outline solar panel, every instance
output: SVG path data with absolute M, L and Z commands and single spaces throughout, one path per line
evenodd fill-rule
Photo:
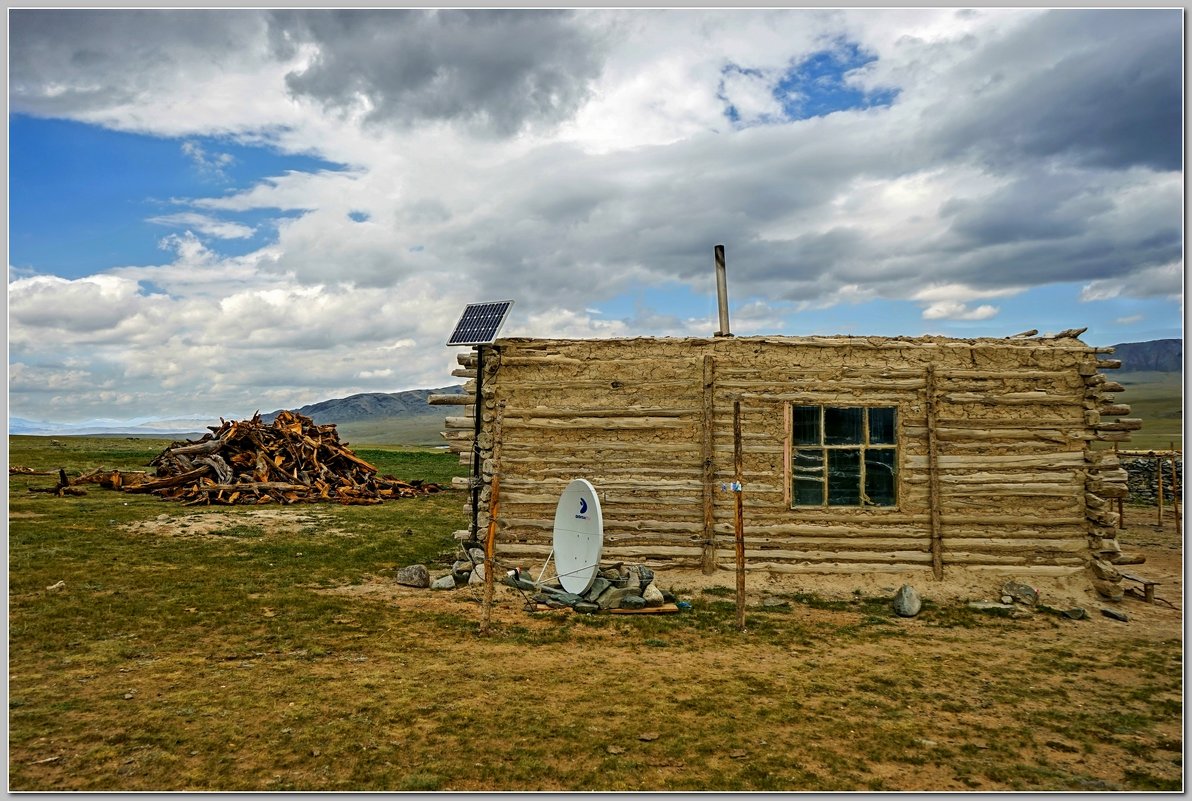
M 448 346 L 459 345 L 475 345 L 488 344 L 494 341 L 497 333 L 503 324 L 513 301 L 505 301 L 469 304 L 462 313 L 461 317 L 447 343 Z

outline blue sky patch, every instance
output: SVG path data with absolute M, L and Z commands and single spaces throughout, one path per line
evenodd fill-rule
M 276 221 L 295 213 L 276 210 L 231 212 L 196 209 L 184 203 L 188 199 L 219 196 L 243 190 L 265 178 L 295 171 L 340 170 L 343 166 L 312 157 L 283 154 L 265 146 L 245 145 L 214 137 L 167 138 L 114 131 L 83 123 L 13 114 L 9 118 L 9 219 L 10 263 L 15 269 L 75 278 L 120 266 L 163 264 L 173 258 L 160 250 L 159 241 L 173 233 L 191 230 L 211 249 L 228 256 L 251 252 L 276 239 Z M 235 225 L 216 234 L 205 234 L 180 216 L 188 213 Z
M 891 105 L 898 94 L 896 89 L 867 92 L 845 81 L 848 73 L 861 68 L 877 60 L 876 56 L 864 51 L 857 43 L 843 41 L 830 48 L 816 52 L 791 66 L 772 88 L 771 95 L 782 106 L 785 122 L 824 116 L 837 111 L 864 109 Z M 764 74 L 759 70 L 730 64 L 722 70 L 722 76 L 733 74 L 762 78 Z M 742 125 L 741 112 L 723 95 L 723 85 L 721 96 L 726 102 L 726 116 L 735 124 Z

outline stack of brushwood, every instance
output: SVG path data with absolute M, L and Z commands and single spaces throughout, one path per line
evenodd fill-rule
M 150 463 L 156 468 L 156 478 L 122 487 L 128 493 L 153 493 L 167 499 L 183 501 L 187 505 L 334 502 L 345 504 L 379 504 L 389 500 L 433 493 L 443 489 L 437 484 L 420 481 L 403 481 L 390 476 L 379 476 L 377 468 L 355 455 L 340 442 L 334 424 L 315 425 L 310 418 L 288 411 L 281 411 L 271 425 L 263 424 L 258 413 L 246 421 L 224 421 L 197 441 L 174 442 Z

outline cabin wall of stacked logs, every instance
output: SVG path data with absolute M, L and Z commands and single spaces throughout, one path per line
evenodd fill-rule
M 1094 557 L 1108 560 L 1120 552 L 1116 499 L 1128 496 L 1127 474 L 1113 452 L 1093 442 L 1124 442 L 1139 425 L 1115 396 L 1124 389 L 1100 372 L 1120 365 L 1097 357 L 1110 353 L 1069 339 L 1070 345 L 1016 343 L 962 348 L 893 342 L 871 348 L 825 338 L 817 347 L 749 340 L 507 341 L 487 353 L 480 446 L 483 484 L 478 529 L 485 529 L 493 468 L 502 474 L 497 550 L 503 560 L 539 562 L 549 554 L 555 501 L 568 480 L 589 477 L 600 491 L 606 520 L 605 558 L 641 561 L 653 567 L 734 569 L 732 473 L 732 404 L 742 402 L 747 566 L 780 572 L 930 571 L 943 565 L 1011 574 L 1062 575 L 1083 571 Z M 789 508 L 789 443 L 784 441 L 785 418 L 792 403 L 897 406 L 899 414 L 900 503 L 893 509 Z M 464 463 L 470 464 L 474 421 L 475 353 L 460 354 L 456 376 L 470 379 L 463 396 L 432 396 L 431 403 L 456 405 L 463 414 L 448 416 L 445 437 Z M 500 416 L 502 441 L 495 464 L 491 431 Z

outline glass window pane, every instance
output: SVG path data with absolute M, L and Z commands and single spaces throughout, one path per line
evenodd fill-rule
M 869 444 L 895 444 L 895 408 L 872 408 L 868 410 L 869 424 Z
M 870 449 L 866 451 L 865 470 L 865 491 L 869 505 L 882 506 L 896 506 L 896 451 L 892 449 Z
M 861 504 L 860 491 L 860 450 L 849 449 L 845 450 L 828 450 L 828 506 L 857 506 Z
M 841 408 L 825 407 L 824 412 L 824 444 L 863 444 L 864 408 Z
M 820 406 L 795 406 L 793 410 L 793 444 L 798 445 L 822 445 L 820 437 Z
M 824 505 L 823 451 L 816 449 L 808 450 L 802 449 L 795 452 L 794 457 L 794 504 L 799 505 L 809 505 L 820 506 Z

